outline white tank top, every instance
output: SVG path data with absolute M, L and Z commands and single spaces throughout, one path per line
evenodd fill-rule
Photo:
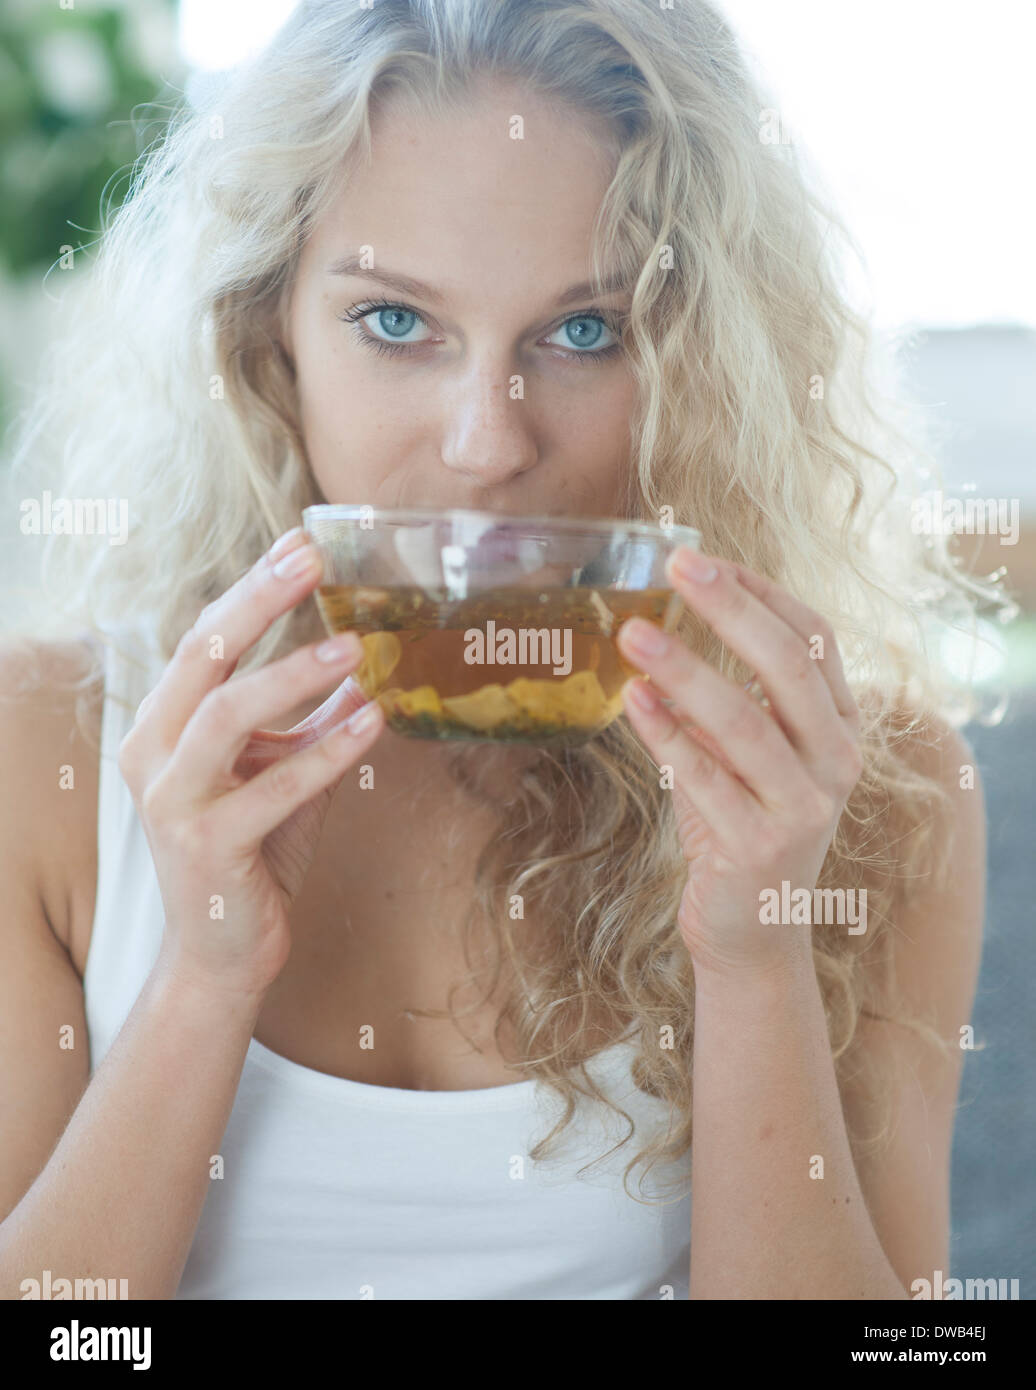
M 181 1299 L 687 1299 L 689 1273 L 690 1195 L 648 1205 L 623 1192 L 622 1171 L 651 1127 L 669 1125 L 669 1107 L 635 1089 L 630 1074 L 633 1045 L 625 1040 L 593 1057 L 587 1068 L 638 1126 L 631 1141 L 581 1177 L 575 1171 L 623 1137 L 628 1126 L 608 1108 L 583 1097 L 563 1139 L 562 1159 L 533 1164 L 527 1153 L 559 1114 L 559 1099 L 537 1080 L 467 1091 L 419 1091 L 371 1085 L 313 1070 L 279 1055 L 252 1038 L 223 1140 L 224 1176 L 212 1178 L 176 1298 Z M 139 653 L 139 664 L 108 648 L 100 762 L 97 898 L 84 982 L 92 1076 L 127 1017 L 159 952 L 165 914 L 146 837 L 116 762 L 119 744 L 132 724 L 137 706 L 161 674 L 162 663 L 144 629 L 121 629 L 118 641 Z M 690 1158 L 662 1170 L 664 1177 L 690 1176 Z M 649 1174 L 640 1190 L 645 1198 L 660 1196 Z M 629 1180 L 635 1193 L 642 1167 Z

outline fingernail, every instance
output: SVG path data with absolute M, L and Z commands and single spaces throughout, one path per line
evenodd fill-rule
M 368 732 L 377 722 L 380 717 L 380 707 L 376 700 L 372 700 L 349 718 L 346 722 L 346 726 L 352 734 Z
M 630 619 L 623 629 L 623 640 L 636 650 L 646 656 L 660 655 L 666 648 L 669 642 L 667 636 L 653 625 L 641 618 Z
M 314 651 L 317 660 L 325 663 L 358 658 L 362 655 L 363 647 L 358 637 L 352 633 L 338 635 L 319 644 Z
M 316 572 L 319 562 L 319 557 L 311 546 L 307 545 L 302 548 L 289 554 L 275 565 L 273 572 L 275 576 L 282 579 L 289 578 L 295 578 L 310 570 Z
M 296 526 L 280 537 L 268 551 L 268 559 L 275 560 L 293 547 L 304 533 L 304 527 Z
M 713 563 L 693 550 L 682 548 L 675 552 L 671 561 L 672 567 L 678 577 L 691 582 L 704 583 L 712 581 L 718 575 L 718 569 Z

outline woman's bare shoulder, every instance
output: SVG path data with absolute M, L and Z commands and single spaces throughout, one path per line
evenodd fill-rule
M 7 854 L 15 854 L 25 873 L 32 876 L 50 928 L 81 974 L 92 922 L 96 877 L 98 759 L 103 701 L 103 675 L 95 660 L 96 649 L 89 639 L 47 642 L 8 638 L 0 641 L 0 777 L 6 792 L 0 811 L 0 832 Z

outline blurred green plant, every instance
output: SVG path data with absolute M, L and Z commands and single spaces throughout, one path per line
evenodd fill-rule
M 148 103 L 168 104 L 185 70 L 175 44 L 175 0 L 131 0 L 125 5 L 81 0 L 64 9 L 60 0 L 7 0 L 0 12 L 0 269 L 10 278 L 45 269 L 59 258 L 62 246 L 89 247 L 101 230 L 102 206 L 116 208 L 127 191 L 131 164 L 159 127 L 148 137 Z

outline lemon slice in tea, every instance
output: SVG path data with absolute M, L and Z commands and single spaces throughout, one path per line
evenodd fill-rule
M 582 726 L 594 725 L 604 718 L 607 712 L 608 701 L 600 682 L 594 671 L 589 670 L 573 674 L 562 683 L 563 702 L 566 713 L 572 721 Z
M 540 722 L 557 720 L 564 717 L 564 703 L 561 695 L 560 684 L 552 681 L 517 678 L 508 685 L 508 694 L 523 712 Z
M 560 682 L 519 678 L 511 683 L 508 689 L 513 698 L 527 714 L 541 721 L 559 721 L 569 726 L 586 727 L 595 725 L 605 717 L 607 710 L 607 699 L 594 671 L 584 671 L 575 674 Z
M 443 705 L 434 686 L 424 685 L 409 691 L 396 688 L 383 693 L 382 699 L 390 702 L 393 708 L 407 717 L 412 719 L 423 714 L 429 714 L 439 717 L 443 711 Z
M 501 685 L 495 683 L 483 687 L 477 691 L 466 695 L 444 699 L 442 704 L 448 714 L 468 727 L 484 732 L 513 717 L 517 712 L 517 706 Z
M 379 632 L 365 635 L 361 639 L 365 653 L 364 660 L 353 674 L 353 678 L 362 688 L 369 698 L 373 697 L 383 686 L 399 662 L 402 651 L 400 640 L 393 632 Z

